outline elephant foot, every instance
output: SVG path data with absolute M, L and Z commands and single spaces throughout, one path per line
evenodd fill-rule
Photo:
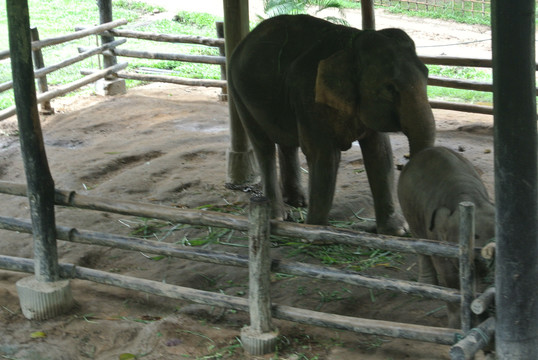
M 396 236 L 406 236 L 408 233 L 408 225 L 404 218 L 397 214 L 392 214 L 385 222 L 377 221 L 376 233 L 380 234 Z
M 283 195 L 283 199 L 284 203 L 290 206 L 295 207 L 306 207 L 307 205 L 306 199 L 304 195 L 305 194 L 298 193 L 294 193 L 290 194 L 284 193 Z
M 376 226 L 376 228 L 375 232 L 378 234 L 388 235 L 393 236 L 402 237 L 407 235 L 408 233 L 405 227 L 404 226 L 398 227 L 386 227 Z
M 334 245 L 338 243 L 336 242 L 331 240 L 315 239 L 317 240 L 301 239 L 301 242 L 312 245 Z

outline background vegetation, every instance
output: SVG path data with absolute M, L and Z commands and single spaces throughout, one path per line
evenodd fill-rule
M 209 14 L 180 12 L 173 22 L 169 19 L 149 21 L 154 11 L 165 11 L 139 1 L 115 0 L 113 4 L 114 19 L 125 18 L 130 22 L 129 27 L 135 30 L 162 33 L 196 35 L 216 38 L 215 21 L 223 20 Z M 37 27 L 42 39 L 66 34 L 72 32 L 76 26 L 85 26 L 96 25 L 99 21 L 96 0 L 29 0 L 31 26 Z M 171 61 L 120 58 L 119 61 L 129 61 L 129 70 L 144 68 L 164 69 L 172 72 L 168 75 L 195 78 L 219 79 L 220 75 L 220 67 L 213 65 L 188 63 Z M 340 10 L 360 7 L 360 1 L 340 0 L 266 0 L 265 4 L 265 17 L 286 13 L 305 13 L 313 8 L 334 8 Z M 467 13 L 455 11 L 449 7 L 431 7 L 414 11 L 405 10 L 407 6 L 399 0 L 374 0 L 378 6 L 383 6 L 393 12 L 404 12 L 408 15 L 433 17 L 464 22 L 489 24 L 489 17 L 476 12 L 472 17 Z M 93 47 L 99 42 L 95 36 L 43 49 L 45 64 L 50 65 L 77 54 L 77 47 Z M 437 87 L 429 87 L 429 94 L 431 98 L 478 103 L 491 103 L 492 93 L 486 93 Z M 102 66 L 96 56 L 74 65 L 55 72 L 46 77 L 51 88 L 81 78 L 80 70 L 84 68 L 94 69 Z M 483 81 L 491 81 L 490 72 L 471 68 L 429 66 L 430 74 L 455 78 Z M 218 55 L 218 50 L 212 47 L 152 42 L 151 47 L 153 51 L 172 52 L 191 54 Z M 7 18 L 5 2 L 0 1 L 0 35 L 0 50 L 8 49 Z M 0 83 L 11 80 L 10 60 L 0 61 Z M 14 104 L 12 91 L 0 92 L 0 109 L 4 109 Z M 125 47 L 136 49 L 147 47 L 149 43 L 143 40 L 129 39 Z M 92 86 L 84 88 L 67 96 L 73 96 L 82 92 L 92 92 Z M 137 86 L 140 82 L 127 80 L 128 86 Z M 342 22 L 341 18 L 330 18 L 331 21 Z M 439 2 L 442 0 L 427 0 Z

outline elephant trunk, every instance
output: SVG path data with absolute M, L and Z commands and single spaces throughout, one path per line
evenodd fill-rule
M 425 100 L 417 102 L 417 106 L 408 106 L 402 116 L 401 121 L 402 131 L 408 138 L 410 150 L 410 156 L 412 156 L 422 150 L 422 149 L 434 146 L 435 140 L 435 123 L 433 114 L 426 95 Z

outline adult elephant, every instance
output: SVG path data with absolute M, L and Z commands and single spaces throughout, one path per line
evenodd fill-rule
M 283 200 L 293 206 L 303 206 L 306 198 L 301 188 L 298 149 L 299 145 L 307 159 L 309 171 L 309 198 L 307 224 L 326 224 L 332 203 L 341 151 L 349 149 L 353 141 L 359 141 L 374 201 L 378 232 L 388 234 L 403 234 L 405 221 L 396 211 L 394 201 L 394 169 L 391 148 L 387 132 L 403 131 L 409 139 L 411 154 L 434 144 L 435 124 L 426 91 L 427 69 L 417 57 L 413 41 L 400 29 L 386 29 L 378 31 L 362 31 L 354 28 L 338 25 L 307 15 L 283 15 L 263 21 L 240 43 L 232 55 L 229 65 L 228 88 L 249 138 L 260 169 L 264 194 L 271 200 L 273 217 L 283 218 L 285 214 Z M 278 183 L 274 144 L 278 145 L 281 181 L 281 188 Z

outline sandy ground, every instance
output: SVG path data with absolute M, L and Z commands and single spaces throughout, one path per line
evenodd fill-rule
M 49 164 L 57 188 L 110 199 L 139 201 L 183 208 L 208 206 L 212 209 L 245 208 L 250 194 L 226 189 L 226 152 L 229 140 L 227 104 L 217 101 L 220 90 L 153 84 L 129 90 L 128 94 L 114 97 L 83 96 L 53 100 L 57 115 L 41 117 Z M 49 321 L 28 321 L 21 315 L 14 282 L 28 275 L 0 270 L 0 357 L 11 359 L 118 359 L 121 354 L 135 354 L 141 359 L 256 359 L 242 352 L 238 344 L 239 330 L 249 321 L 247 314 L 193 304 L 77 280 L 71 282 L 77 306 L 69 313 Z M 345 315 L 443 327 L 446 317 L 440 302 L 409 296 L 304 278 L 274 275 L 271 286 L 272 300 L 276 303 Z M 59 254 L 61 262 L 237 296 L 246 296 L 248 282 L 246 270 L 169 258 L 155 259 L 153 255 L 59 241 Z M 278 353 L 258 358 L 339 360 L 354 359 L 448 359 L 448 346 L 364 335 L 275 320 L 281 335 Z M 493 196 L 493 161 L 492 116 L 435 110 L 438 133 L 437 143 L 463 153 L 480 171 L 489 191 Z M 149 222 L 145 219 L 57 207 L 57 225 L 118 234 L 130 235 L 146 229 L 153 240 L 195 245 L 198 238 L 214 238 L 220 230 L 183 227 L 171 230 L 176 224 Z M 343 153 L 331 219 L 358 222 L 354 212 L 365 218 L 373 216 L 372 201 L 358 145 Z M 0 123 L 0 181 L 25 182 L 17 136 L 4 136 L 15 131 L 14 119 Z M 377 26 L 385 22 L 408 29 L 419 45 L 437 41 L 444 44 L 454 41 L 460 25 L 435 22 L 435 30 L 425 31 L 411 23 L 398 17 L 380 18 Z M 416 260 L 414 256 L 403 256 L 370 269 L 367 273 L 416 280 Z M 32 239 L 27 235 L 0 230 L 0 253 L 11 256 L 32 257 Z M 27 199 L 1 195 L 0 216 L 29 217 Z M 203 248 L 245 253 L 245 234 L 223 234 L 224 244 L 208 243 Z M 297 248 L 274 242 L 272 256 L 317 263 L 306 253 L 292 253 Z M 408 141 L 400 133 L 391 136 L 396 163 L 403 163 Z M 481 27 L 461 27 L 463 36 L 456 41 L 488 38 L 487 31 Z M 474 51 L 488 53 L 482 42 L 467 45 Z M 436 38 L 441 26 L 452 30 Z

